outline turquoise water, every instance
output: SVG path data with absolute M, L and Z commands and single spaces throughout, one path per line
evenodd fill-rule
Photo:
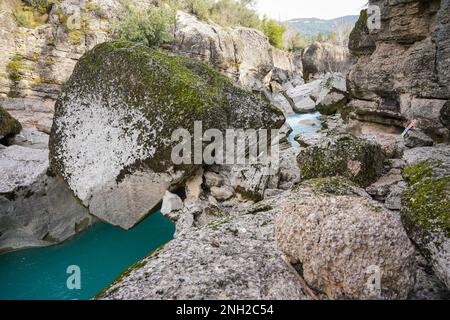
M 287 121 L 293 130 L 293 132 L 289 135 L 288 139 L 293 146 L 299 147 L 299 145 L 294 139 L 296 135 L 303 133 L 314 133 L 320 130 L 321 126 L 321 121 L 319 120 L 320 112 L 305 114 L 298 114 L 292 115 L 287 117 Z
M 175 229 L 174 224 L 165 218 L 159 212 L 149 216 L 133 229 L 126 231 L 105 223 L 98 223 L 92 227 L 60 245 L 50 247 L 29 249 L 0 255 L 0 299 L 89 299 L 111 283 L 126 269 L 143 258 L 151 252 L 172 239 Z M 67 279 L 71 274 L 66 274 L 67 266 L 76 265 L 80 267 L 80 290 L 68 290 L 66 283 Z

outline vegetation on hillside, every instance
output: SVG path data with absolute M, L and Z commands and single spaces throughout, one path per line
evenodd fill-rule
M 212 21 L 224 27 L 237 27 L 237 26 L 253 28 L 257 29 L 265 33 L 271 44 L 278 48 L 283 48 L 283 36 L 287 28 L 275 20 L 266 17 L 260 18 L 257 12 L 254 8 L 255 0 L 160 0 L 177 10 L 182 10 L 195 15 L 201 20 Z
M 112 33 L 119 39 L 134 42 L 142 43 L 150 47 L 155 47 L 173 40 L 173 35 L 172 31 L 175 25 L 175 13 L 172 9 L 162 6 L 161 8 L 151 4 L 147 9 L 143 10 L 132 5 L 128 4 L 124 4 L 123 14 L 121 14 L 119 19 L 112 24 Z

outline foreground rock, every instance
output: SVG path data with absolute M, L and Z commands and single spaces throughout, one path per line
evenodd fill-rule
M 0 106 L 0 140 L 7 138 L 12 137 L 20 132 L 22 128 L 21 124 L 15 119 L 4 109 Z
M 50 174 L 48 170 L 48 149 L 31 148 L 14 145 L 6 148 L 0 148 L 0 252 L 15 250 L 29 247 L 50 245 L 61 242 L 90 226 L 95 220 L 77 200 L 61 179 Z
M 259 205 L 243 212 L 228 215 L 201 228 L 189 228 L 165 246 L 127 271 L 104 292 L 99 295 L 99 299 L 226 299 L 254 299 L 258 300 L 275 299 L 297 300 L 308 298 L 303 292 L 296 276 L 284 261 L 275 244 L 273 219 L 277 211 L 270 204 L 264 206 Z
M 170 139 L 176 129 L 186 129 L 193 138 L 194 121 L 202 121 L 203 131 L 213 128 L 224 132 L 227 128 L 272 129 L 281 127 L 285 117 L 265 99 L 236 87 L 230 81 L 203 63 L 187 58 L 173 56 L 139 45 L 128 43 L 113 42 L 99 45 L 80 60 L 65 87 L 57 103 L 50 144 L 50 156 L 52 169 L 66 181 L 71 189 L 92 214 L 110 223 L 126 229 L 131 227 L 156 207 L 167 190 L 174 187 L 195 170 L 197 166 L 190 164 L 175 166 L 171 159 L 173 147 L 179 143 Z M 193 163 L 193 156 L 187 162 Z
M 431 265 L 436 275 L 450 288 L 450 147 L 446 145 L 440 145 L 436 147 L 428 147 L 412 149 L 405 153 L 405 158 L 409 166 L 404 171 L 405 178 L 409 185 L 403 192 L 402 211 L 402 220 L 409 236 L 414 242 Z
M 300 171 L 300 179 L 305 180 L 314 178 L 336 176 L 342 176 L 362 186 L 368 186 L 380 176 L 383 168 L 384 154 L 380 146 L 375 142 L 357 138 L 348 134 L 340 134 L 340 135 L 328 137 L 316 145 L 311 146 L 305 149 L 301 150 L 297 158 Z
M 306 186 L 300 186 L 296 195 L 284 203 L 281 215 L 277 218 L 276 237 L 279 248 L 285 253 L 298 260 L 302 267 L 304 277 L 310 286 L 325 293 L 331 299 L 406 299 L 414 284 L 415 267 L 414 262 L 414 249 L 403 229 L 399 218 L 366 196 L 360 196 L 365 192 L 352 186 L 350 182 L 336 178 L 306 181 Z M 381 287 L 377 290 L 371 283 L 379 274 Z

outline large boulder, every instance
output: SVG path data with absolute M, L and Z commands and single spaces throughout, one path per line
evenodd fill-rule
M 174 130 L 182 128 L 188 130 L 193 137 L 194 121 L 202 121 L 202 131 L 213 128 L 223 132 L 229 128 L 273 129 L 281 127 L 285 120 L 283 114 L 262 97 L 237 88 L 232 82 L 207 65 L 192 59 L 171 55 L 139 45 L 123 42 L 112 42 L 99 45 L 80 59 L 71 77 L 66 84 L 57 102 L 50 144 L 51 168 L 64 179 L 74 193 L 92 213 L 103 220 L 126 229 L 130 228 L 156 207 L 167 190 L 178 185 L 198 167 L 194 164 L 174 165 L 171 159 L 172 148 L 178 143 L 171 140 Z
M 9 147 L 0 149 L 0 252 L 15 250 L 31 247 L 56 244 L 67 239 L 91 225 L 96 219 L 90 215 L 87 209 L 82 206 L 65 184 L 59 177 L 55 177 L 48 169 L 48 150 L 44 148 L 33 148 L 14 145 Z
M 403 191 L 402 202 L 402 220 L 409 236 L 414 242 L 431 265 L 437 276 L 450 288 L 450 148 L 447 144 L 434 147 L 427 147 L 411 149 L 405 152 L 405 156 L 408 166 L 404 171 L 404 176 L 409 186 Z
M 319 74 L 325 74 L 331 72 L 338 72 L 346 74 L 352 63 L 350 54 L 347 48 L 327 43 L 322 43 L 316 42 L 304 49 L 302 58 L 303 68 L 303 72 L 305 79 L 310 79 L 311 76 Z
M 286 200 L 276 222 L 276 238 L 279 249 L 302 265 L 302 275 L 310 286 L 323 292 L 331 299 L 406 299 L 414 284 L 415 266 L 414 261 L 414 249 L 403 229 L 399 218 L 366 195 L 363 190 L 357 188 L 348 181 L 338 178 L 313 179 L 297 187 L 295 195 L 291 198 Z
M 4 109 L 0 105 L 0 140 L 5 138 L 12 137 L 17 134 L 22 130 L 22 127 L 20 123 L 14 118 Z
M 385 157 L 380 145 L 372 141 L 361 139 L 348 134 L 339 134 L 339 135 L 326 138 L 320 143 L 301 150 L 297 158 L 300 171 L 300 179 L 305 180 L 323 177 L 338 176 L 342 176 L 362 186 L 367 186 L 376 181 L 383 169 L 383 162 Z

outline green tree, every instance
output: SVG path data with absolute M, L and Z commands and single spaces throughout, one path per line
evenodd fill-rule
M 269 39 L 269 41 L 274 47 L 279 48 L 281 49 L 283 45 L 283 36 L 286 30 L 286 26 L 283 25 L 279 23 L 273 19 L 269 19 L 265 16 L 262 21 L 262 30 L 266 35 Z
M 175 15 L 174 11 L 165 7 L 158 7 L 154 5 L 149 5 L 147 9 L 140 8 L 128 4 L 124 6 L 123 11 L 118 15 L 120 18 L 112 25 L 112 31 L 115 36 L 120 39 L 134 42 L 143 43 L 148 46 L 158 46 L 173 40 L 173 35 L 172 31 L 175 25 Z
M 182 9 L 189 13 L 196 15 L 199 19 L 206 20 L 208 19 L 210 15 L 210 11 L 212 7 L 214 2 L 211 0 L 183 0 L 180 6 Z
M 307 39 L 299 33 L 295 33 L 295 34 L 288 38 L 287 40 L 286 49 L 289 51 L 293 52 L 300 51 L 306 47 L 311 44 L 311 41 Z

